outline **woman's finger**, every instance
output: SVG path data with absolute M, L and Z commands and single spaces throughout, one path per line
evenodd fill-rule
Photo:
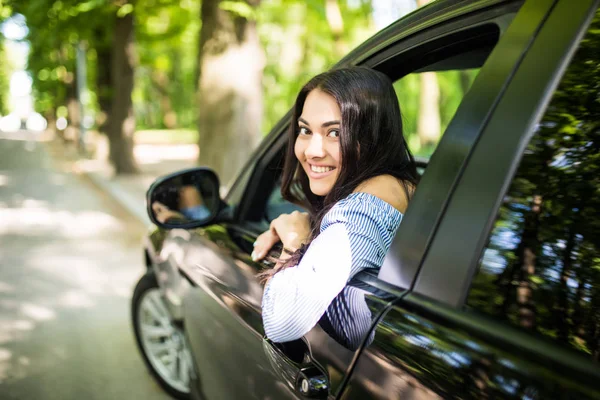
M 252 261 L 258 261 L 262 259 L 267 255 L 269 251 L 279 240 L 278 236 L 270 230 L 260 235 L 257 239 L 254 244 L 254 249 L 251 255 Z

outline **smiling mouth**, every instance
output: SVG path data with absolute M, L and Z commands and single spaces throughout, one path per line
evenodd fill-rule
M 325 178 L 333 174 L 333 172 L 336 168 L 335 167 L 325 166 L 317 166 L 310 164 L 308 164 L 308 169 L 307 167 L 306 172 L 309 178 L 318 180 L 319 179 Z
M 309 164 L 310 166 L 310 170 L 315 173 L 325 173 L 331 171 L 335 169 L 334 167 L 322 166 L 317 166 Z

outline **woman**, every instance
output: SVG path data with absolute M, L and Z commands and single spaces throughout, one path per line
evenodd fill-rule
M 205 204 L 200 191 L 193 185 L 189 184 L 181 187 L 178 191 L 178 211 L 172 210 L 166 205 L 158 201 L 154 201 L 152 204 L 152 208 L 156 218 L 160 223 L 165 223 L 170 219 L 178 219 L 185 222 L 190 221 L 200 221 L 208 219 L 211 215 L 211 212 Z
M 270 230 L 257 237 L 252 257 L 255 261 L 264 258 L 275 243 L 282 241 L 284 250 L 276 267 L 262 275 L 266 281 L 262 304 L 265 333 L 274 343 L 299 339 L 316 325 L 332 301 L 344 288 L 349 279 L 361 270 L 380 268 L 405 211 L 412 192 L 418 181 L 416 165 L 403 136 L 400 109 L 391 81 L 383 74 L 367 68 L 352 67 L 327 72 L 315 77 L 302 88 L 294 106 L 287 153 L 282 178 L 282 194 L 285 199 L 305 207 L 309 212 L 283 215 L 272 221 Z

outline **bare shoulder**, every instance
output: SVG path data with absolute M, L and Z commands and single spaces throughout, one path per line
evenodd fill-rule
M 390 175 L 380 175 L 367 180 L 360 184 L 355 190 L 355 192 L 364 192 L 375 196 L 388 203 L 402 213 L 405 213 L 408 206 L 408 199 L 402 183 L 396 178 Z

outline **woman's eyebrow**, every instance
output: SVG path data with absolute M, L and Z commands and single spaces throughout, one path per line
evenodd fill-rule
M 326 127 L 334 125 L 340 125 L 340 122 L 338 120 L 334 120 L 332 121 L 326 122 L 322 124 L 322 127 Z
M 334 121 L 329 121 L 324 123 L 321 125 L 323 128 L 328 127 L 334 125 L 338 125 L 341 123 L 337 120 L 332 120 Z M 301 122 L 308 126 L 310 126 L 310 124 L 305 120 L 301 117 L 299 117 L 297 122 Z

